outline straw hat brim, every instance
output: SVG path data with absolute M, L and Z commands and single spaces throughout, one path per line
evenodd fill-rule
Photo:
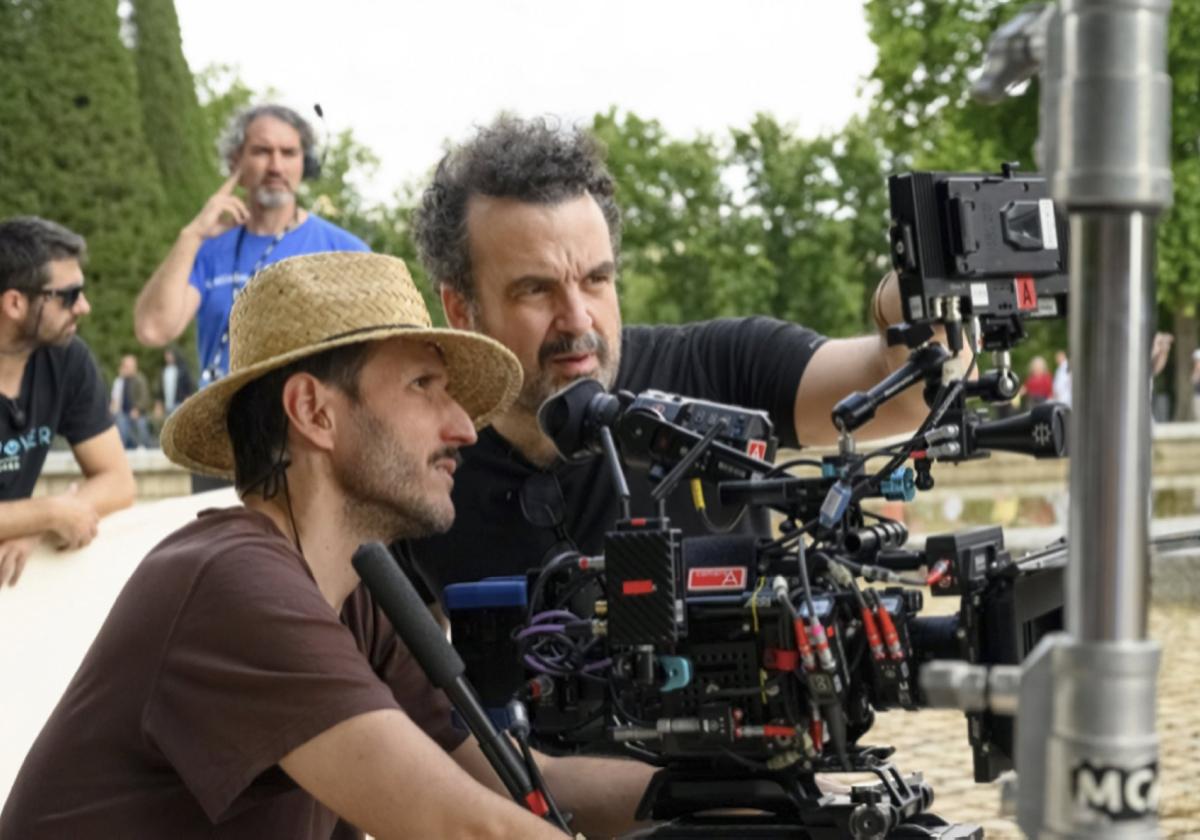
M 233 396 L 246 384 L 296 360 L 341 346 L 398 337 L 435 344 L 441 351 L 447 370 L 449 392 L 473 420 L 476 428 L 481 428 L 509 407 L 518 395 L 522 380 L 522 372 L 516 357 L 501 344 L 483 335 L 458 330 L 391 325 L 364 330 L 278 355 L 241 369 L 207 386 L 187 399 L 167 418 L 160 436 L 161 447 L 169 459 L 191 471 L 233 481 L 234 462 L 227 424 L 228 409 Z

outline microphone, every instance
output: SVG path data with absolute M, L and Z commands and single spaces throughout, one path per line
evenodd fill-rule
M 1067 422 L 1071 410 L 1061 403 L 1047 402 L 1034 407 L 1031 411 L 1003 419 L 978 423 L 971 431 L 975 449 L 999 450 L 1031 455 L 1037 458 L 1059 458 L 1067 455 Z
M 621 402 L 618 397 L 608 394 L 601 382 L 590 378 L 581 378 L 562 388 L 542 403 L 537 412 L 537 421 L 541 430 L 553 443 L 559 454 L 566 460 L 579 459 L 592 453 L 601 451 L 598 435 L 600 427 L 613 425 L 621 412 Z
M 330 131 L 322 106 L 318 103 L 314 103 L 313 110 L 322 123 L 324 138 L 320 160 L 320 165 L 322 169 L 324 168 L 329 150 L 330 142 Z
M 483 752 L 514 799 L 539 816 L 546 817 L 550 807 L 541 792 L 534 788 L 527 770 L 511 743 L 495 729 L 465 675 L 465 664 L 446 638 L 425 604 L 388 550 L 381 543 L 368 543 L 359 547 L 353 555 L 352 564 L 368 590 L 390 620 L 397 633 L 435 686 L 444 690 L 477 739 Z

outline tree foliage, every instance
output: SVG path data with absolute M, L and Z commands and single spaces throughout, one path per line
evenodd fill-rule
M 0 217 L 35 214 L 59 221 L 87 238 L 90 252 L 87 274 L 92 314 L 81 323 L 81 331 L 107 370 L 113 370 L 121 353 L 134 349 L 131 312 L 133 298 L 165 250 L 164 195 L 158 172 L 144 138 L 132 55 L 120 39 L 117 0 L 3 0 L 0 4 L 0 43 L 4 64 L 0 84 Z
M 871 76 L 876 90 L 875 109 L 880 130 L 904 164 L 920 169 L 996 170 L 1001 161 L 1018 160 L 1028 169 L 1035 169 L 1033 150 L 1038 131 L 1038 98 L 1036 82 L 1022 94 L 997 105 L 982 105 L 969 97 L 970 86 L 981 65 L 988 36 L 1027 4 L 992 0 L 867 0 L 865 6 L 871 38 L 878 47 L 878 62 Z M 1191 350 L 1195 347 L 1196 300 L 1200 294 L 1200 276 L 1194 256 L 1200 243 L 1200 181 L 1200 4 L 1192 2 L 1173 2 L 1169 25 L 1168 68 L 1173 80 L 1172 157 L 1175 182 L 1175 206 L 1161 218 L 1158 230 L 1158 295 L 1164 328 L 1177 332 L 1175 393 L 1186 392 Z M 1061 324 L 1037 330 L 1020 357 L 1065 346 L 1066 331 Z M 1177 408 L 1187 410 L 1191 401 L 1177 399 Z
M 880 247 L 885 246 L 886 204 L 878 147 L 861 123 L 836 136 L 803 141 L 768 115 L 760 115 L 748 129 L 731 131 L 724 140 L 701 136 L 686 141 L 669 138 L 659 122 L 612 110 L 595 118 L 592 129 L 606 144 L 624 218 L 622 253 L 622 303 L 626 319 L 633 322 L 674 322 L 757 313 L 793 320 L 839 336 L 860 331 L 864 324 L 865 300 L 878 278 Z
M 807 140 L 769 116 L 760 114 L 746 131 L 733 131 L 736 160 L 748 177 L 745 213 L 754 220 L 756 248 L 765 259 L 765 277 L 745 294 L 758 296 L 761 309 L 839 336 L 860 332 L 866 327 L 866 303 L 885 267 L 887 204 L 881 149 L 865 123 L 855 121 L 838 134 Z
M 199 106 L 194 78 L 183 55 L 179 26 L 173 0 L 132 0 L 135 53 L 139 99 L 146 138 L 156 161 L 167 203 L 167 226 L 179 228 L 192 218 L 210 194 L 217 175 L 217 160 L 206 116 Z

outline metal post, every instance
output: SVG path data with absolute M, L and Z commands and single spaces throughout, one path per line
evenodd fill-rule
M 1150 434 L 1149 349 L 1153 326 L 1153 219 L 1141 212 L 1073 212 L 1071 222 L 1071 357 L 1074 379 L 1071 443 L 1067 630 L 1078 642 L 1142 640 L 1146 635 L 1148 588 L 1148 508 Z
M 1067 632 L 1045 636 L 1022 666 L 1019 683 L 1017 764 L 1019 825 L 1030 837 L 1097 840 L 1157 837 L 1158 769 L 1155 698 L 1160 648 L 1146 637 L 1149 587 L 1150 390 L 1149 359 L 1154 312 L 1154 247 L 1156 218 L 1171 202 L 1170 136 L 1170 80 L 1166 73 L 1168 0 L 1062 0 L 1055 6 L 1030 5 L 996 34 L 976 95 L 994 100 L 1041 61 L 1041 156 L 1055 200 L 1070 213 L 1070 303 L 1073 400 L 1066 616 Z M 1012 693 L 1012 670 L 992 668 L 990 674 L 963 663 L 932 663 L 923 672 L 923 684 L 952 706 L 972 702 L 986 679 L 991 708 Z
M 1050 730 L 1044 749 L 1045 797 L 1037 814 L 1022 810 L 1021 827 L 1035 836 L 1053 838 L 1137 838 L 1157 836 L 1158 750 L 1154 710 L 1159 647 L 1146 639 L 1149 564 L 1147 499 L 1150 461 L 1149 357 L 1154 295 L 1154 243 L 1156 215 L 1170 204 L 1170 80 L 1166 73 L 1166 31 L 1170 0 L 1061 0 L 1046 43 L 1048 142 L 1044 142 L 1053 196 L 1067 209 L 1071 220 L 1071 360 L 1075 377 L 1071 448 L 1067 632 L 1040 650 L 1041 670 L 1052 686 L 1046 701 Z

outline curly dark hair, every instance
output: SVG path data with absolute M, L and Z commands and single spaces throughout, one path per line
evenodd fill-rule
M 472 301 L 474 292 L 468 245 L 467 204 L 473 194 L 550 205 L 588 192 L 597 202 L 607 223 L 614 254 L 620 251 L 621 215 L 614 199 L 615 183 L 604 162 L 606 149 L 593 135 L 578 129 L 565 129 L 544 119 L 524 120 L 503 114 L 468 142 L 448 152 L 439 163 L 431 183 L 413 214 L 413 233 L 420 258 L 437 290 L 445 285 Z

